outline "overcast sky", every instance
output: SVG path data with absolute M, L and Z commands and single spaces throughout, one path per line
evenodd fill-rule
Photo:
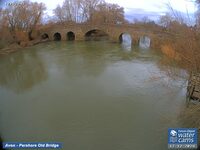
M 193 15 L 196 10 L 196 8 L 195 3 L 190 1 L 191 0 L 131 0 L 125 3 L 124 0 L 106 0 L 109 2 L 116 3 L 116 1 L 119 5 L 124 7 L 125 8 L 125 12 L 126 18 L 130 20 L 134 18 L 141 18 L 145 16 L 147 16 L 151 19 L 155 20 L 159 18 L 160 15 L 164 15 L 168 10 L 167 9 L 167 4 L 169 4 L 176 10 L 184 13 L 188 12 L 191 15 Z
M 173 8 L 179 11 L 184 12 L 186 13 L 187 11 L 191 14 L 193 14 L 196 10 L 196 8 L 194 2 L 191 2 L 191 0 L 106 0 L 106 2 L 113 3 L 115 3 L 125 8 L 125 15 L 128 20 L 133 20 L 133 18 L 141 18 L 145 16 L 147 16 L 151 19 L 155 19 L 159 17 L 157 16 L 164 15 L 167 10 L 166 8 L 166 4 L 169 3 L 171 4 Z M 47 11 L 46 11 L 48 15 L 52 16 L 53 14 L 52 10 L 59 4 L 62 5 L 62 4 L 64 0 L 30 0 L 33 1 L 42 2 L 46 4 L 47 8 Z M 5 2 L 11 0 L 0 0 Z

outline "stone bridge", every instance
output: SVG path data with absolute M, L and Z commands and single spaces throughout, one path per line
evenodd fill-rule
M 113 42 L 120 42 L 122 35 L 122 34 L 126 33 L 130 35 L 132 39 L 132 44 L 137 45 L 142 37 L 146 37 L 150 38 L 152 47 L 155 47 L 155 41 L 159 40 L 163 35 L 163 34 L 160 28 L 149 29 L 145 27 L 126 25 L 108 25 L 104 24 L 100 25 L 82 24 L 76 24 L 74 25 L 55 25 L 40 29 L 39 32 L 40 37 L 44 39 L 49 37 L 49 40 L 64 40 L 62 41 L 70 40 L 74 40 L 79 41 L 86 40 L 86 36 L 90 33 L 92 36 L 92 32 L 99 31 L 100 31 L 108 35 L 109 40 Z

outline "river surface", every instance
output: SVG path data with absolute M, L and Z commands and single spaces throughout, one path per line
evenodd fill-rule
M 4 141 L 37 142 L 62 142 L 64 150 L 167 150 L 167 129 L 173 127 L 181 127 L 181 123 L 177 119 L 185 103 L 185 89 L 181 87 L 183 81 L 178 78 L 172 79 L 168 76 L 164 66 L 159 62 L 164 58 L 153 50 L 143 50 L 135 47 L 127 50 L 119 44 L 104 42 L 91 42 L 51 42 L 40 44 L 6 56 L 0 57 L 0 133 Z

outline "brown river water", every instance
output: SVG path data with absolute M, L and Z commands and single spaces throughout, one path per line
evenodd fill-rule
M 167 150 L 167 129 L 174 127 L 181 127 L 181 123 L 178 120 L 181 110 L 185 105 L 185 88 L 182 87 L 184 81 L 180 78 L 173 79 L 167 76 L 164 65 L 159 63 L 163 56 L 152 49 L 144 50 L 134 47 L 126 51 L 120 44 L 105 42 L 96 42 L 92 41 L 84 42 L 66 42 L 49 42 L 37 45 L 12 54 L 0 58 L 0 133 L 4 141 L 19 142 L 62 142 L 63 149 L 68 150 Z

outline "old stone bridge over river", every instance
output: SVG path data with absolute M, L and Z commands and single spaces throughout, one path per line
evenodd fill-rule
M 161 27 L 155 27 L 153 28 L 141 26 L 121 25 L 101 24 L 103 25 L 85 24 L 76 24 L 74 25 L 67 24 L 63 25 L 57 25 L 49 26 L 45 28 L 44 27 L 39 30 L 39 34 L 42 39 L 47 39 L 59 41 L 59 40 L 68 41 L 73 41 L 73 40 L 77 41 L 88 40 L 96 36 L 101 38 L 104 37 L 109 40 L 113 42 L 121 42 L 123 34 L 127 34 L 131 35 L 132 43 L 136 45 L 141 41 L 148 38 L 149 39 L 149 43 L 151 47 L 155 47 L 159 46 L 157 45 L 161 39 L 166 38 L 170 38 L 168 37 L 172 36 L 162 30 Z
M 168 67 L 161 63 L 166 58 L 153 49 L 142 49 L 136 46 L 131 47 L 127 47 L 119 43 L 115 43 L 107 41 L 82 41 L 85 39 L 89 40 L 92 34 L 90 31 L 97 30 L 102 30 L 97 34 L 105 33 L 109 35 L 109 39 L 118 41 L 121 34 L 128 32 L 135 41 L 138 37 L 145 35 L 151 38 L 151 44 L 154 43 L 154 38 L 157 34 L 142 32 L 131 31 L 129 27 L 113 31 L 119 27 L 104 28 L 104 30 L 99 27 L 94 28 L 84 27 L 69 27 L 67 28 L 52 28 L 40 30 L 40 34 L 43 38 L 48 36 L 52 41 L 32 46 L 12 54 L 0 57 L 0 132 L 1 136 L 4 141 L 43 142 L 59 142 L 63 143 L 63 149 L 68 150 L 167 150 L 167 129 L 171 127 L 181 127 L 184 125 L 179 116 L 182 110 L 185 106 L 185 88 L 182 86 L 184 82 L 181 78 L 171 78 L 168 74 Z M 77 40 L 72 42 L 67 40 L 67 38 Z M 176 67 L 176 71 L 184 71 Z M 62 41 L 53 41 L 58 38 Z

